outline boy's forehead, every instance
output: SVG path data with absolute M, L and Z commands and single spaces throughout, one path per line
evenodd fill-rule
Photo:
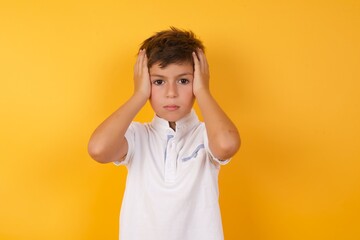
M 161 66 L 161 63 L 159 62 L 155 62 L 150 68 L 150 73 L 153 72 L 173 71 L 180 71 L 189 72 L 193 73 L 193 64 L 189 62 L 170 63 L 165 66 Z
M 149 70 L 150 71 L 150 75 L 167 75 L 171 74 L 181 75 L 185 75 L 190 74 L 188 75 L 193 75 L 194 71 L 193 65 L 192 64 L 188 62 L 183 62 L 185 63 L 171 63 L 165 66 L 166 67 L 161 67 L 161 65 L 159 63 L 155 64 L 152 65 Z

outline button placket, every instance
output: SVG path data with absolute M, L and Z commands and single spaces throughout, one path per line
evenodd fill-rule
M 177 155 L 175 147 L 176 146 L 174 137 L 173 136 L 169 137 L 168 135 L 167 149 L 166 147 L 165 169 L 165 174 L 164 174 L 166 183 L 167 182 L 172 182 L 175 180 L 176 174 L 176 163 Z

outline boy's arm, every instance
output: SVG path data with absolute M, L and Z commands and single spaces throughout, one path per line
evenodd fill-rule
M 208 64 L 205 55 L 202 50 L 198 49 L 197 54 L 193 53 L 194 65 L 194 74 L 193 91 L 201 111 L 205 124 L 207 132 L 210 150 L 215 157 L 221 160 L 225 160 L 231 158 L 238 150 L 240 146 L 240 137 L 236 127 L 217 103 L 211 94 L 209 88 L 209 73 Z
M 151 88 L 149 75 L 147 65 L 147 58 L 144 50 L 140 50 L 134 69 L 134 93 L 127 102 L 118 109 L 96 128 L 89 141 L 88 148 L 88 152 L 93 159 L 101 163 L 105 163 L 123 160 L 127 153 L 128 149 L 128 145 L 125 134 L 129 126 L 137 114 L 145 104 L 150 96 Z

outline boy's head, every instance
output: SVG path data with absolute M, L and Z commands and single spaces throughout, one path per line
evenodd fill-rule
M 152 36 L 144 41 L 139 49 L 146 49 L 146 53 L 148 60 L 148 69 L 155 64 L 159 64 L 159 66 L 163 68 L 170 64 L 175 63 L 187 63 L 194 64 L 193 59 L 192 52 L 195 52 L 199 48 L 204 51 L 204 47 L 201 41 L 197 38 L 193 32 L 189 31 L 185 31 L 178 29 L 174 27 L 171 27 L 170 30 L 165 30 L 157 33 Z

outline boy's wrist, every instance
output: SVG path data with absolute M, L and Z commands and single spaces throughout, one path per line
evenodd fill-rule
M 136 99 L 143 103 L 144 104 L 146 103 L 149 98 L 148 95 L 140 91 L 135 91 L 132 96 L 132 98 Z
M 198 98 L 203 96 L 204 95 L 209 95 L 211 96 L 210 90 L 206 88 L 201 88 L 195 91 L 194 92 L 195 97 Z

